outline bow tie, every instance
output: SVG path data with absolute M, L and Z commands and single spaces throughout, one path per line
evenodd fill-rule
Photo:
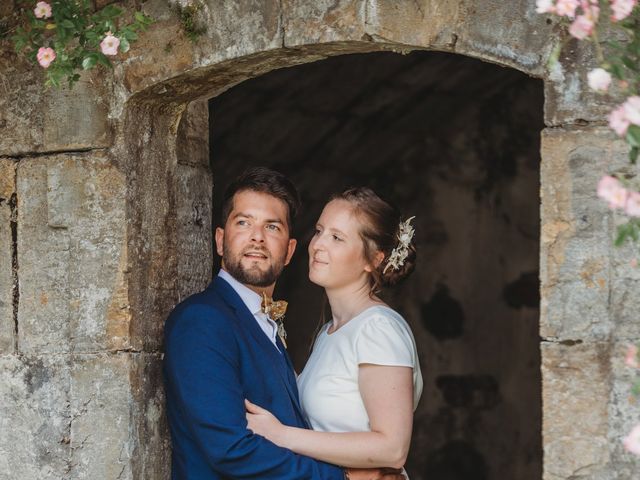
M 261 305 L 261 311 L 267 315 L 271 319 L 277 323 L 277 333 L 285 348 L 287 348 L 286 339 L 287 334 L 284 328 L 283 320 L 288 303 L 284 300 L 275 301 L 264 293 Z

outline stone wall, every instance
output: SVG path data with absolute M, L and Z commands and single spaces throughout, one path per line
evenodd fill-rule
M 73 91 L 44 91 L 41 71 L 15 56 L 6 38 L 0 39 L 0 359 L 0 478 L 42 479 L 51 478 L 168 478 L 168 440 L 163 414 L 160 372 L 162 323 L 169 309 L 186 295 L 204 286 L 211 273 L 211 186 L 221 183 L 207 167 L 206 101 L 245 80 L 273 70 L 348 53 L 426 49 L 466 55 L 521 71 L 544 81 L 546 127 L 542 139 L 542 207 L 540 249 L 544 479 L 597 479 L 632 478 L 638 461 L 622 451 L 618 439 L 638 417 L 637 409 L 627 401 L 628 375 L 619 361 L 626 342 L 639 340 L 636 318 L 639 274 L 627 264 L 631 249 L 614 249 L 611 244 L 616 219 L 593 197 L 596 180 L 606 170 L 625 170 L 635 176 L 638 170 L 626 165 L 624 147 L 602 126 L 611 99 L 600 100 L 587 91 L 585 77 L 592 60 L 589 46 L 568 42 L 560 62 L 547 70 L 547 56 L 562 37 L 558 25 L 537 15 L 532 1 L 482 0 L 395 2 L 376 0 L 205 1 L 199 18 L 208 30 L 194 45 L 181 32 L 180 22 L 165 0 L 117 2 L 130 9 L 139 6 L 158 20 L 126 54 L 117 58 L 114 70 L 86 72 Z M 0 5 L 0 17 L 11 25 L 13 1 Z

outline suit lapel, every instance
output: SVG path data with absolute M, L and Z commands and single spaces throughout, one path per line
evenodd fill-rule
M 285 386 L 295 408 L 300 418 L 304 421 L 304 416 L 300 408 L 294 371 L 287 353 L 282 344 L 278 338 L 278 345 L 283 353 L 280 352 L 260 328 L 254 316 L 248 309 L 240 297 L 230 285 L 222 278 L 216 277 L 213 281 L 211 286 L 225 301 L 234 311 L 237 319 L 244 331 L 249 333 L 253 338 L 255 342 L 263 351 L 265 358 L 278 372 Z

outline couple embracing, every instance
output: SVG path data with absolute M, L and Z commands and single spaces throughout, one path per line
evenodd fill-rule
M 297 378 L 285 349 L 282 326 L 277 321 L 279 305 L 269 302 L 277 279 L 295 251 L 297 241 L 290 237 L 292 223 L 299 206 L 297 190 L 285 176 L 266 168 L 247 169 L 227 190 L 222 204 L 222 226 L 215 231 L 217 253 L 222 256 L 221 270 L 207 289 L 176 306 L 166 323 L 164 367 L 167 411 L 172 440 L 172 479 L 177 480 L 241 479 L 390 480 L 407 478 L 402 469 L 410 444 L 413 414 L 423 387 L 414 338 L 405 320 L 377 296 L 380 288 L 393 285 L 412 271 L 415 254 L 410 223 L 401 219 L 397 211 L 368 188 L 354 188 L 334 196 L 323 209 L 309 247 L 309 280 L 325 289 L 333 318 L 320 329 L 307 365 Z

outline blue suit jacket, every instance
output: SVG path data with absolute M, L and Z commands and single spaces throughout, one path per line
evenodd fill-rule
M 188 298 L 173 310 L 166 323 L 164 369 L 167 411 L 172 440 L 172 476 L 173 480 L 254 479 L 317 479 L 340 480 L 344 478 L 343 470 L 335 466 L 320 462 L 279 447 L 247 429 L 244 402 L 245 398 L 269 410 L 284 424 L 300 427 L 307 427 L 299 402 L 294 372 L 287 354 L 278 351 L 260 328 L 254 317 L 231 286 L 217 276 L 206 290 Z

